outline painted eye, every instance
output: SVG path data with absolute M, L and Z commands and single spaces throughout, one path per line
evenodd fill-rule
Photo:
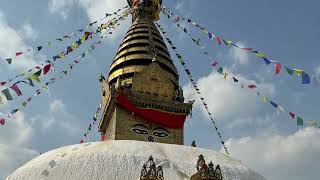
M 164 132 L 153 132 L 153 135 L 159 137 L 167 137 L 168 135 L 168 133 Z
M 133 126 L 132 127 L 131 129 L 134 133 L 143 135 L 144 134 L 149 134 L 149 130 L 148 129 L 145 125 L 141 124 L 137 124 Z
M 142 129 L 132 128 L 132 131 L 137 134 L 148 134 L 148 131 Z

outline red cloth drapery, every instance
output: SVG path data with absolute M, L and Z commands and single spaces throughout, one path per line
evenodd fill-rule
M 154 123 L 162 125 L 169 128 L 183 128 L 185 120 L 187 115 L 183 115 L 166 112 L 158 111 L 160 110 L 149 109 L 145 109 L 136 107 L 131 103 L 128 100 L 126 96 L 123 92 L 119 92 L 121 93 L 116 97 L 118 104 L 129 111 L 133 112 L 138 116 L 142 118 L 147 121 L 150 121 Z

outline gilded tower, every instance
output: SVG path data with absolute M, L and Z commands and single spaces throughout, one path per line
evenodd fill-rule
M 162 0 L 127 0 L 132 10 L 132 24 L 121 43 L 110 67 L 108 78 L 101 77 L 102 89 L 102 102 L 104 106 L 104 111 L 99 126 L 99 130 L 104 138 L 115 140 L 135 140 L 157 142 L 175 144 L 183 144 L 183 128 L 185 120 L 192 108 L 192 103 L 184 103 L 183 91 L 179 85 L 179 76 L 176 68 L 173 63 L 168 50 L 159 31 L 153 22 L 159 20 L 159 13 Z

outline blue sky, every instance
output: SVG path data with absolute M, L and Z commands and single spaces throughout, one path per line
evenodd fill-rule
M 278 114 L 270 105 L 265 104 L 252 92 L 247 89 L 241 89 L 229 80 L 223 80 L 210 65 L 211 61 L 170 21 L 163 15 L 160 21 L 189 66 L 214 115 L 233 156 L 271 180 L 284 179 L 297 179 L 316 180 L 319 175 L 317 169 L 320 165 L 319 161 L 320 143 L 320 130 L 308 127 L 298 129 L 295 122 L 285 113 Z M 81 63 L 74 68 L 66 78 L 53 84 L 48 91 L 35 98 L 32 103 L 11 119 L 6 122 L 6 126 L 0 127 L 0 179 L 42 152 L 66 145 L 78 143 L 93 116 L 100 101 L 100 85 L 97 79 L 100 73 L 106 74 L 119 44 L 131 21 L 128 19 L 119 26 L 110 37 Z M 289 0 L 234 1 L 200 0 L 196 1 L 186 0 L 163 1 L 175 12 L 191 18 L 209 29 L 209 31 L 244 46 L 263 51 L 270 57 L 294 68 L 300 68 L 311 74 L 320 76 L 320 63 L 318 55 L 319 50 L 320 26 L 318 22 L 320 1 L 312 0 L 307 1 Z M 36 1 L 0 0 L 0 80 L 6 80 L 60 52 L 72 41 L 57 43 L 39 53 L 30 53 L 26 56 L 22 56 L 8 66 L 3 60 L 17 51 L 27 49 L 72 32 L 104 16 L 104 12 L 112 12 L 126 5 L 126 0 L 62 0 Z M 184 24 L 196 38 L 200 38 L 202 44 L 207 46 L 207 51 L 228 70 L 245 82 L 256 83 L 262 92 L 289 111 L 294 111 L 306 120 L 320 120 L 318 109 L 320 100 L 319 87 L 312 85 L 302 85 L 298 77 L 286 74 L 284 70 L 276 77 L 273 66 L 267 66 L 254 56 L 226 47 L 219 47 L 202 33 L 191 26 Z M 218 151 L 222 150 L 218 138 L 184 72 L 171 50 L 172 57 L 180 74 L 180 84 L 184 87 L 185 95 L 188 100 L 196 99 L 193 115 L 185 124 L 185 145 L 191 144 L 192 140 L 196 140 L 198 147 L 210 148 Z M 15 101 L 0 106 L 0 111 L 2 115 L 10 111 L 18 104 L 34 93 L 35 89 L 26 86 L 22 88 L 23 97 L 14 97 Z M 82 52 L 88 46 L 84 46 L 62 61 L 56 63 L 56 69 L 60 70 Z M 98 132 L 94 131 L 89 140 L 98 140 Z

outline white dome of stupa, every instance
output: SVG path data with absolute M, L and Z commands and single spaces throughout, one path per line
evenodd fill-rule
M 138 141 L 119 140 L 115 141 L 96 142 L 73 145 L 59 148 L 48 152 L 37 157 L 18 169 L 6 178 L 6 180 L 139 180 L 143 165 L 152 154 L 156 166 L 161 165 L 163 169 L 164 180 L 189 180 L 191 176 L 197 173 L 196 165 L 200 153 L 204 156 L 207 163 L 212 161 L 214 165 L 220 164 L 224 180 L 265 180 L 265 178 L 247 167 L 239 161 L 231 158 L 221 153 L 211 150 L 187 146 L 146 142 Z

